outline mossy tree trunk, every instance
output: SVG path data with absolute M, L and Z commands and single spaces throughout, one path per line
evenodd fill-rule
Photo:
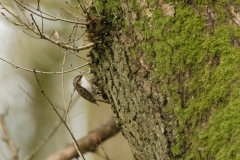
M 92 59 L 91 67 L 95 77 L 95 83 L 102 87 L 111 103 L 114 112 L 117 118 L 117 124 L 122 128 L 122 132 L 129 143 L 136 159 L 156 160 L 177 159 L 237 159 L 240 155 L 239 148 L 240 122 L 238 114 L 240 110 L 239 90 L 240 82 L 239 78 L 240 74 L 239 63 L 240 65 L 239 43 L 240 31 L 239 27 L 240 19 L 238 12 L 240 7 L 240 2 L 230 2 L 230 0 L 212 1 L 172 1 L 172 4 L 168 1 L 120 1 L 111 0 L 107 1 L 94 1 L 102 17 L 88 16 L 92 23 L 89 25 L 90 39 L 99 42 L 91 51 L 89 55 Z

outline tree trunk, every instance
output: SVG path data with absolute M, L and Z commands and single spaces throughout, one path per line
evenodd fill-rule
M 122 129 L 122 133 L 128 141 L 136 160 L 144 159 L 148 160 L 187 159 L 233 159 L 239 156 L 239 127 L 236 127 L 239 122 L 237 114 L 240 110 L 238 98 L 239 93 L 236 88 L 240 85 L 239 77 L 239 43 L 240 31 L 238 27 L 240 20 L 237 10 L 240 6 L 238 3 L 224 1 L 220 2 L 199 2 L 191 1 L 170 3 L 161 1 L 117 1 L 95 1 L 98 11 L 103 17 L 97 17 L 90 14 L 89 18 L 91 22 L 88 28 L 89 38 L 98 43 L 91 51 L 89 55 L 92 59 L 91 69 L 95 76 L 95 83 L 102 88 L 109 100 L 117 119 L 117 123 Z

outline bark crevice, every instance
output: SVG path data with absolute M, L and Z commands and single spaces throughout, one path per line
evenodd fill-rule
M 111 38 L 114 41 L 105 41 L 101 44 L 98 44 L 91 50 L 89 55 L 94 63 L 90 64 L 95 76 L 95 81 L 102 87 L 109 99 L 116 117 L 118 126 L 121 126 L 123 134 L 128 141 L 131 148 L 136 159 L 171 159 L 169 139 L 174 139 L 169 137 L 168 131 L 172 132 L 171 123 L 172 119 L 167 116 L 169 114 L 164 111 L 163 98 L 160 87 L 161 83 L 149 70 L 143 54 L 143 52 L 139 52 L 134 55 L 130 52 L 129 43 L 127 42 L 131 41 L 131 46 L 138 43 L 134 37 L 136 37 L 134 32 L 130 35 L 114 29 L 122 27 L 115 26 L 113 30 L 109 32 L 107 39 Z M 128 40 L 124 41 L 122 37 L 127 37 Z M 167 119 L 163 119 L 164 117 L 168 117 Z

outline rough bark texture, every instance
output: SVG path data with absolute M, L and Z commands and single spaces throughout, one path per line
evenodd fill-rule
M 240 5 L 238 1 L 234 3 L 226 0 L 220 2 L 210 1 L 179 1 L 173 4 L 161 1 L 136 1 L 126 0 L 119 3 L 112 1 L 95 2 L 103 18 L 89 18 L 93 23 L 89 25 L 90 39 L 97 38 L 98 43 L 89 55 L 92 59 L 91 67 L 95 75 L 95 82 L 102 87 L 110 101 L 114 112 L 118 120 L 118 125 L 122 127 L 122 131 L 129 143 L 136 159 L 157 159 L 237 159 L 240 144 L 236 142 L 239 138 L 240 130 L 236 127 L 239 122 L 237 115 L 240 111 L 239 107 L 240 103 L 237 99 L 239 92 L 236 87 L 240 87 L 239 70 L 240 56 L 238 56 L 240 31 L 238 26 L 239 14 L 237 9 Z
M 105 92 L 110 99 L 113 111 L 118 119 L 117 123 L 122 129 L 123 134 L 129 142 L 136 159 L 169 159 L 169 147 L 166 135 L 168 123 L 166 120 L 170 119 L 164 112 L 163 99 L 160 93 L 159 82 L 140 64 L 139 60 L 131 59 L 124 47 L 119 40 L 120 38 L 113 34 L 110 35 L 115 37 L 111 47 L 109 48 L 105 45 L 104 50 L 98 50 L 98 52 L 91 51 L 93 60 L 99 60 L 98 66 L 93 67 L 97 74 L 100 83 L 105 84 L 103 87 Z M 104 72 L 100 71 L 104 68 Z M 97 67 L 100 70 L 96 70 Z
M 125 18 L 131 26 L 126 34 L 121 32 L 122 26 L 116 23 L 112 26 L 110 25 L 108 29 L 100 32 L 101 34 L 106 35 L 102 41 L 103 43 L 96 46 L 90 53 L 91 58 L 93 62 L 91 66 L 92 69 L 95 74 L 96 82 L 102 86 L 111 103 L 113 111 L 118 119 L 117 123 L 122 129 L 122 133 L 128 141 L 136 159 L 162 159 L 166 160 L 171 158 L 171 154 L 169 147 L 174 135 L 172 127 L 172 119 L 166 112 L 163 104 L 167 101 L 161 93 L 160 81 L 153 76 L 151 69 L 147 64 L 145 58 L 144 53 L 140 51 L 134 55 L 131 53 L 130 48 L 135 46 L 138 42 L 144 39 L 138 33 L 134 33 L 134 25 L 133 27 L 134 19 L 132 17 L 135 13 L 126 11 L 132 6 L 124 6 L 128 4 L 123 2 L 122 4 L 123 8 L 123 15 L 127 15 Z M 123 17 L 118 17 L 119 23 Z

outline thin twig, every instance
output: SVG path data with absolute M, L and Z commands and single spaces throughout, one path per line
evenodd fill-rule
M 74 35 L 74 39 L 73 39 L 67 44 L 72 43 L 79 41 L 87 32 L 86 29 L 83 34 L 81 34 L 76 40 L 75 38 L 77 33 L 77 29 L 76 27 Z M 75 46 L 75 44 L 72 45 Z M 84 40 L 87 41 L 89 40 Z M 83 28 L 82 26 L 81 28 Z
M 36 6 L 38 6 L 37 9 L 40 13 L 41 14 L 40 18 L 41 16 L 42 24 L 42 34 L 44 29 L 43 28 L 43 23 L 42 12 L 40 8 L 40 0 L 37 0 L 38 5 Z
M 69 128 L 72 134 L 73 134 L 73 130 L 72 129 L 70 120 L 68 112 L 68 108 L 66 103 L 66 99 L 64 87 L 64 68 L 65 62 L 67 51 L 65 51 L 63 59 L 62 68 L 62 90 L 64 103 L 65 111 L 66 115 L 64 118 L 64 121 L 66 116 L 66 118 L 67 119 L 69 124 Z M 79 150 L 79 154 L 81 157 L 82 158 L 84 159 L 84 156 L 83 158 L 82 155 Z M 74 146 L 77 148 L 78 148 L 76 145 Z
M 67 38 L 67 43 L 66 44 L 72 43 L 71 42 L 71 38 L 75 29 L 77 26 L 77 25 L 76 23 L 73 27 L 73 30 L 72 28 L 71 32 Z M 73 44 L 73 46 L 74 46 L 74 45 Z
M 81 0 L 78 0 L 78 2 L 83 12 L 86 13 L 87 10 L 84 8 L 84 4 L 83 7 L 80 1 Z
M 71 104 L 73 101 L 73 97 L 75 90 L 74 88 L 72 95 L 71 93 L 71 95 L 69 103 L 67 107 L 67 111 L 69 111 L 71 106 Z M 63 121 L 66 121 L 67 115 L 67 113 L 65 113 L 65 115 L 63 119 L 65 120 Z M 74 105 L 75 103 L 77 101 L 74 101 Z
M 85 58 L 81 56 L 70 50 L 68 50 L 69 52 L 82 59 L 83 59 L 88 62 L 88 61 L 90 61 Z
M 89 76 L 90 72 L 78 70 L 76 70 L 82 74 L 88 74 Z M 71 66 L 73 69 L 72 65 Z
M 36 31 L 34 25 L 33 24 L 29 25 L 24 22 L 20 17 L 21 16 L 16 15 L 12 12 L 4 5 L 0 2 L 1 7 L 2 5 L 2 9 L 3 9 L 9 13 L 11 15 L 17 20 L 21 23 L 22 23 L 24 27 L 30 30 L 32 30 L 35 34 L 39 34 L 38 33 L 37 29 Z M 12 22 L 14 24 L 11 20 L 10 22 Z
M 65 3 L 69 5 L 72 9 L 72 10 L 81 15 L 81 13 L 76 10 L 69 2 L 65 1 Z
M 63 57 L 62 68 L 62 88 L 63 100 L 64 102 L 65 112 L 68 113 L 67 108 L 66 99 L 64 87 L 64 67 L 66 58 L 66 54 L 67 52 L 66 50 Z
M 50 17 L 47 17 L 43 16 L 41 17 L 44 19 L 50 20 L 53 21 L 61 21 L 69 23 L 79 24 L 82 25 L 86 25 L 90 23 L 88 22 L 86 22 L 72 21 L 67 19 L 61 18 L 54 16 L 51 15 L 44 12 L 41 12 L 44 14 Z M 29 9 L 20 3 L 19 1 L 15 0 L 15 2 L 25 9 L 34 14 L 40 17 L 42 16 L 41 15 Z M 28 4 L 27 4 L 23 2 L 26 6 L 27 5 L 33 9 L 36 9 L 34 8 Z M 83 21 L 83 19 L 79 19 L 77 20 L 81 20 Z M 51 17 L 53 18 L 48 18 Z
M 0 60 L 1 60 L 13 66 L 13 68 L 19 69 L 17 68 L 30 72 L 34 72 L 44 74 L 62 74 L 62 72 L 49 72 L 34 70 L 25 68 L 18 65 L 12 63 L 2 58 L 0 58 Z M 75 68 L 69 69 L 71 70 L 64 71 L 64 73 L 69 73 L 73 71 L 78 70 L 80 68 L 82 68 L 90 64 L 88 63 L 85 64 L 80 66 L 79 66 Z
M 33 38 L 37 39 L 41 39 L 43 38 L 36 37 L 30 34 L 25 31 L 22 32 Z
M 28 97 L 34 101 L 34 98 L 30 96 L 30 94 L 26 91 L 18 84 L 18 86 Z
M 73 37 L 73 38 L 71 42 L 73 46 L 75 46 L 75 42 L 78 40 L 74 40 L 76 36 L 78 27 L 77 25 L 74 30 Z M 81 35 L 78 39 L 82 38 L 82 37 Z
M 46 138 L 45 136 L 45 138 L 39 145 L 34 148 L 35 149 L 31 151 L 24 159 L 25 160 L 31 160 L 34 156 L 46 143 L 55 133 L 62 123 L 60 122 L 62 121 L 60 121 L 49 134 Z
M 41 36 L 42 39 L 42 36 L 43 32 L 41 32 L 35 20 L 36 19 L 34 19 L 32 14 L 30 14 L 31 17 L 35 25 L 36 26 L 40 36 Z
M 74 142 L 74 144 L 76 148 L 75 148 L 77 152 L 82 158 L 84 160 L 85 160 L 85 159 L 80 151 L 78 144 L 75 138 L 67 124 L 63 119 L 60 114 L 56 109 L 51 101 L 45 93 L 44 90 L 43 90 L 39 80 L 37 76 L 37 74 L 34 69 L 34 74 L 36 78 L 38 84 L 41 92 L 48 101 L 52 107 L 52 108 L 61 120 L 65 126 L 72 138 Z
M 104 149 L 102 144 L 100 134 L 99 136 L 99 140 L 100 144 L 99 145 L 101 149 L 102 149 L 106 160 L 109 160 L 109 158 L 106 153 Z
M 2 12 L 1 13 L 6 19 L 12 23 L 17 26 L 25 26 L 25 24 L 22 24 L 15 22 L 8 17 Z M 1 2 L 0 1 L 0 3 L 1 3 Z
M 91 42 L 91 43 L 78 47 L 71 46 L 64 43 L 58 40 L 55 40 L 49 37 L 47 34 L 41 33 L 34 19 L 35 18 L 32 18 L 36 26 L 35 28 L 34 25 L 29 25 L 24 22 L 20 17 L 16 15 L 8 9 L 7 8 L 7 7 L 0 2 L 0 4 L 4 10 L 5 10 L 17 20 L 23 24 L 23 26 L 30 30 L 41 37 L 41 38 L 46 40 L 52 43 L 57 45 L 62 48 L 71 50 L 78 51 L 88 49 L 94 46 L 95 44 Z M 9 21 L 12 22 L 13 24 L 16 22 Z M 22 25 L 17 23 L 16 23 L 18 25 Z M 3 15 L 5 15 L 4 13 Z M 33 17 L 32 15 L 31 17 Z
M 63 10 L 74 18 L 78 20 L 80 19 L 79 16 L 76 15 L 66 8 L 62 6 L 61 9 Z
M 81 153 L 85 153 L 89 151 L 93 152 L 96 150 L 97 146 L 100 142 L 99 139 L 99 135 L 101 138 L 101 142 L 103 142 L 113 136 L 117 134 L 121 129 L 117 127 L 116 120 L 115 118 L 112 118 L 104 125 L 92 131 L 87 135 L 77 140 L 77 142 L 80 148 L 81 152 Z M 68 160 L 74 158 L 76 158 L 78 155 L 73 144 L 70 144 L 65 148 L 61 150 L 58 151 L 47 158 L 47 160 Z
M 25 19 L 28 23 L 28 25 L 32 25 L 31 24 L 25 13 L 23 11 L 25 10 L 22 8 L 21 7 L 18 3 L 16 3 L 18 7 Z

